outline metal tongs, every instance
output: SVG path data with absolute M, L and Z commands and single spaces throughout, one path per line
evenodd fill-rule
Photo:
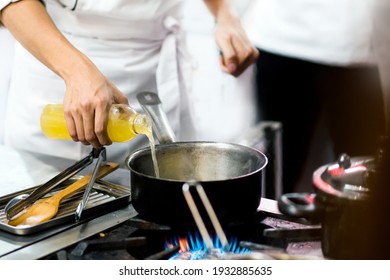
M 98 159 L 92 176 L 86 189 L 84 193 L 83 199 L 76 211 L 76 220 L 79 220 L 82 212 L 88 199 L 89 194 L 91 189 L 95 182 L 96 174 L 103 161 L 106 161 L 106 150 L 104 147 L 96 150 L 94 147 L 90 154 L 66 169 L 39 187 L 29 194 L 23 194 L 13 198 L 7 204 L 4 210 L 8 219 L 12 219 L 12 218 L 23 210 L 31 205 L 41 198 L 54 189 L 59 185 L 91 164 L 96 158 Z
M 199 230 L 203 240 L 205 243 L 207 250 L 213 250 L 214 246 L 209 234 L 199 212 L 195 202 L 190 191 L 190 188 L 195 188 L 203 204 L 219 239 L 223 247 L 223 249 L 227 249 L 229 245 L 225 234 L 218 219 L 212 206 L 205 192 L 203 187 L 200 183 L 196 182 L 188 182 L 183 185 L 182 190 L 187 203 L 189 207 L 193 217 Z
M 81 216 L 84 209 L 87 204 L 91 190 L 94 185 L 98 171 L 101 166 L 106 160 L 106 150 L 104 147 L 99 150 L 97 157 L 97 161 L 94 168 L 92 175 L 86 188 L 84 192 L 83 197 L 76 210 L 75 217 L 77 223 L 81 218 Z

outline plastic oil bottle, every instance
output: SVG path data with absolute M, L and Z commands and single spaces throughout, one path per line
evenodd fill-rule
M 125 142 L 129 141 L 137 135 L 142 134 L 146 135 L 148 138 L 150 143 L 152 158 L 156 175 L 159 178 L 159 174 L 155 152 L 155 143 L 152 130 L 152 121 L 147 115 L 138 113 L 130 106 L 123 104 L 113 104 L 110 109 L 107 127 L 107 132 L 109 137 L 112 142 Z M 40 121 L 41 129 L 45 136 L 52 139 L 64 139 L 71 140 L 68 130 L 64 115 L 64 111 L 63 104 L 47 104 L 42 111 Z
M 129 141 L 137 135 L 140 134 L 144 134 L 147 136 L 152 133 L 152 127 L 150 118 L 143 114 L 137 113 L 134 109 L 127 105 L 121 104 L 113 104 L 110 110 L 107 128 L 107 132 L 112 142 L 125 142 Z M 41 129 L 46 137 L 54 139 L 66 139 L 70 140 L 71 138 L 69 134 L 64 115 L 63 104 L 47 104 L 44 108 L 41 114 Z

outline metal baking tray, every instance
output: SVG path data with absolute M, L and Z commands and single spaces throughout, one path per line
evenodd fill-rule
M 38 225 L 30 226 L 9 226 L 4 209 L 9 200 L 18 195 L 24 193 L 30 193 L 39 186 L 34 187 L 0 197 L 0 229 L 16 235 L 27 235 L 39 232 L 52 227 L 65 223 L 73 223 L 74 225 L 85 222 L 85 221 L 117 209 L 130 203 L 130 189 L 126 187 L 104 181 L 105 180 L 97 180 L 94 185 L 91 191 L 88 202 L 83 213 L 83 218 L 80 222 L 76 222 L 75 217 L 75 212 L 79 203 L 82 199 L 84 190 L 78 192 L 72 196 L 61 201 L 57 215 L 51 219 Z M 73 183 L 83 176 L 73 176 L 50 192 L 45 197 L 51 196 Z

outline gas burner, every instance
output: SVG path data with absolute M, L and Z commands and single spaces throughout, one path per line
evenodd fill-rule
M 207 259 L 264 259 L 271 256 L 275 258 L 289 258 L 293 255 L 302 255 L 313 252 L 312 256 L 321 256 L 320 239 L 321 227 L 293 222 L 280 216 L 276 217 L 271 213 L 260 211 L 245 221 L 223 225 L 223 229 L 229 244 L 230 248 L 223 248 L 220 241 L 212 228 L 208 227 L 213 243 L 213 248 L 206 248 L 196 226 L 177 226 L 163 225 L 148 221 L 139 216 L 135 216 L 116 226 L 44 258 L 45 259 L 69 259 L 78 260 L 82 259 L 93 260 L 151 260 L 186 259 L 202 258 Z M 190 252 L 183 251 L 183 240 L 187 240 L 187 248 Z
M 158 260 L 181 259 L 266 259 L 267 257 L 280 258 L 292 253 L 301 255 L 308 250 L 314 251 L 318 255 L 319 242 L 318 227 L 303 225 L 267 216 L 266 212 L 261 212 L 245 222 L 223 226 L 230 248 L 222 248 L 221 243 L 215 234 L 210 234 L 214 244 L 212 249 L 206 248 L 196 227 L 192 226 L 172 227 L 153 223 L 138 217 L 132 218 L 117 226 L 49 256 L 44 259 L 103 260 Z

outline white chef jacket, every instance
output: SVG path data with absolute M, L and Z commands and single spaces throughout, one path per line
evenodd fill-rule
M 342 66 L 357 64 L 370 64 L 375 63 L 371 45 L 372 27 L 371 11 L 369 5 L 372 0 L 257 0 L 253 0 L 244 16 L 243 23 L 249 37 L 257 47 L 278 54 L 325 64 Z
M 179 24 L 182 0 L 45 0 L 46 9 L 58 27 L 73 45 L 89 57 L 97 66 L 129 99 L 130 105 L 138 111 L 142 110 L 135 97 L 140 91 L 151 91 L 159 94 L 171 125 L 177 133 L 181 125 L 191 130 L 191 112 L 186 96 L 189 92 L 192 67 L 191 60 L 185 49 L 183 36 Z M 47 68 L 21 46 L 17 45 L 6 113 L 5 144 L 18 148 L 73 159 L 79 159 L 90 152 L 91 147 L 68 140 L 55 140 L 46 138 L 40 130 L 40 114 L 44 106 L 49 103 L 62 103 L 65 92 L 65 85 L 62 79 Z M 127 143 L 114 143 L 107 148 L 108 159 L 123 162 L 128 153 L 138 147 L 147 145 L 147 138 L 141 135 Z M 179 134 L 178 139 L 187 137 Z

